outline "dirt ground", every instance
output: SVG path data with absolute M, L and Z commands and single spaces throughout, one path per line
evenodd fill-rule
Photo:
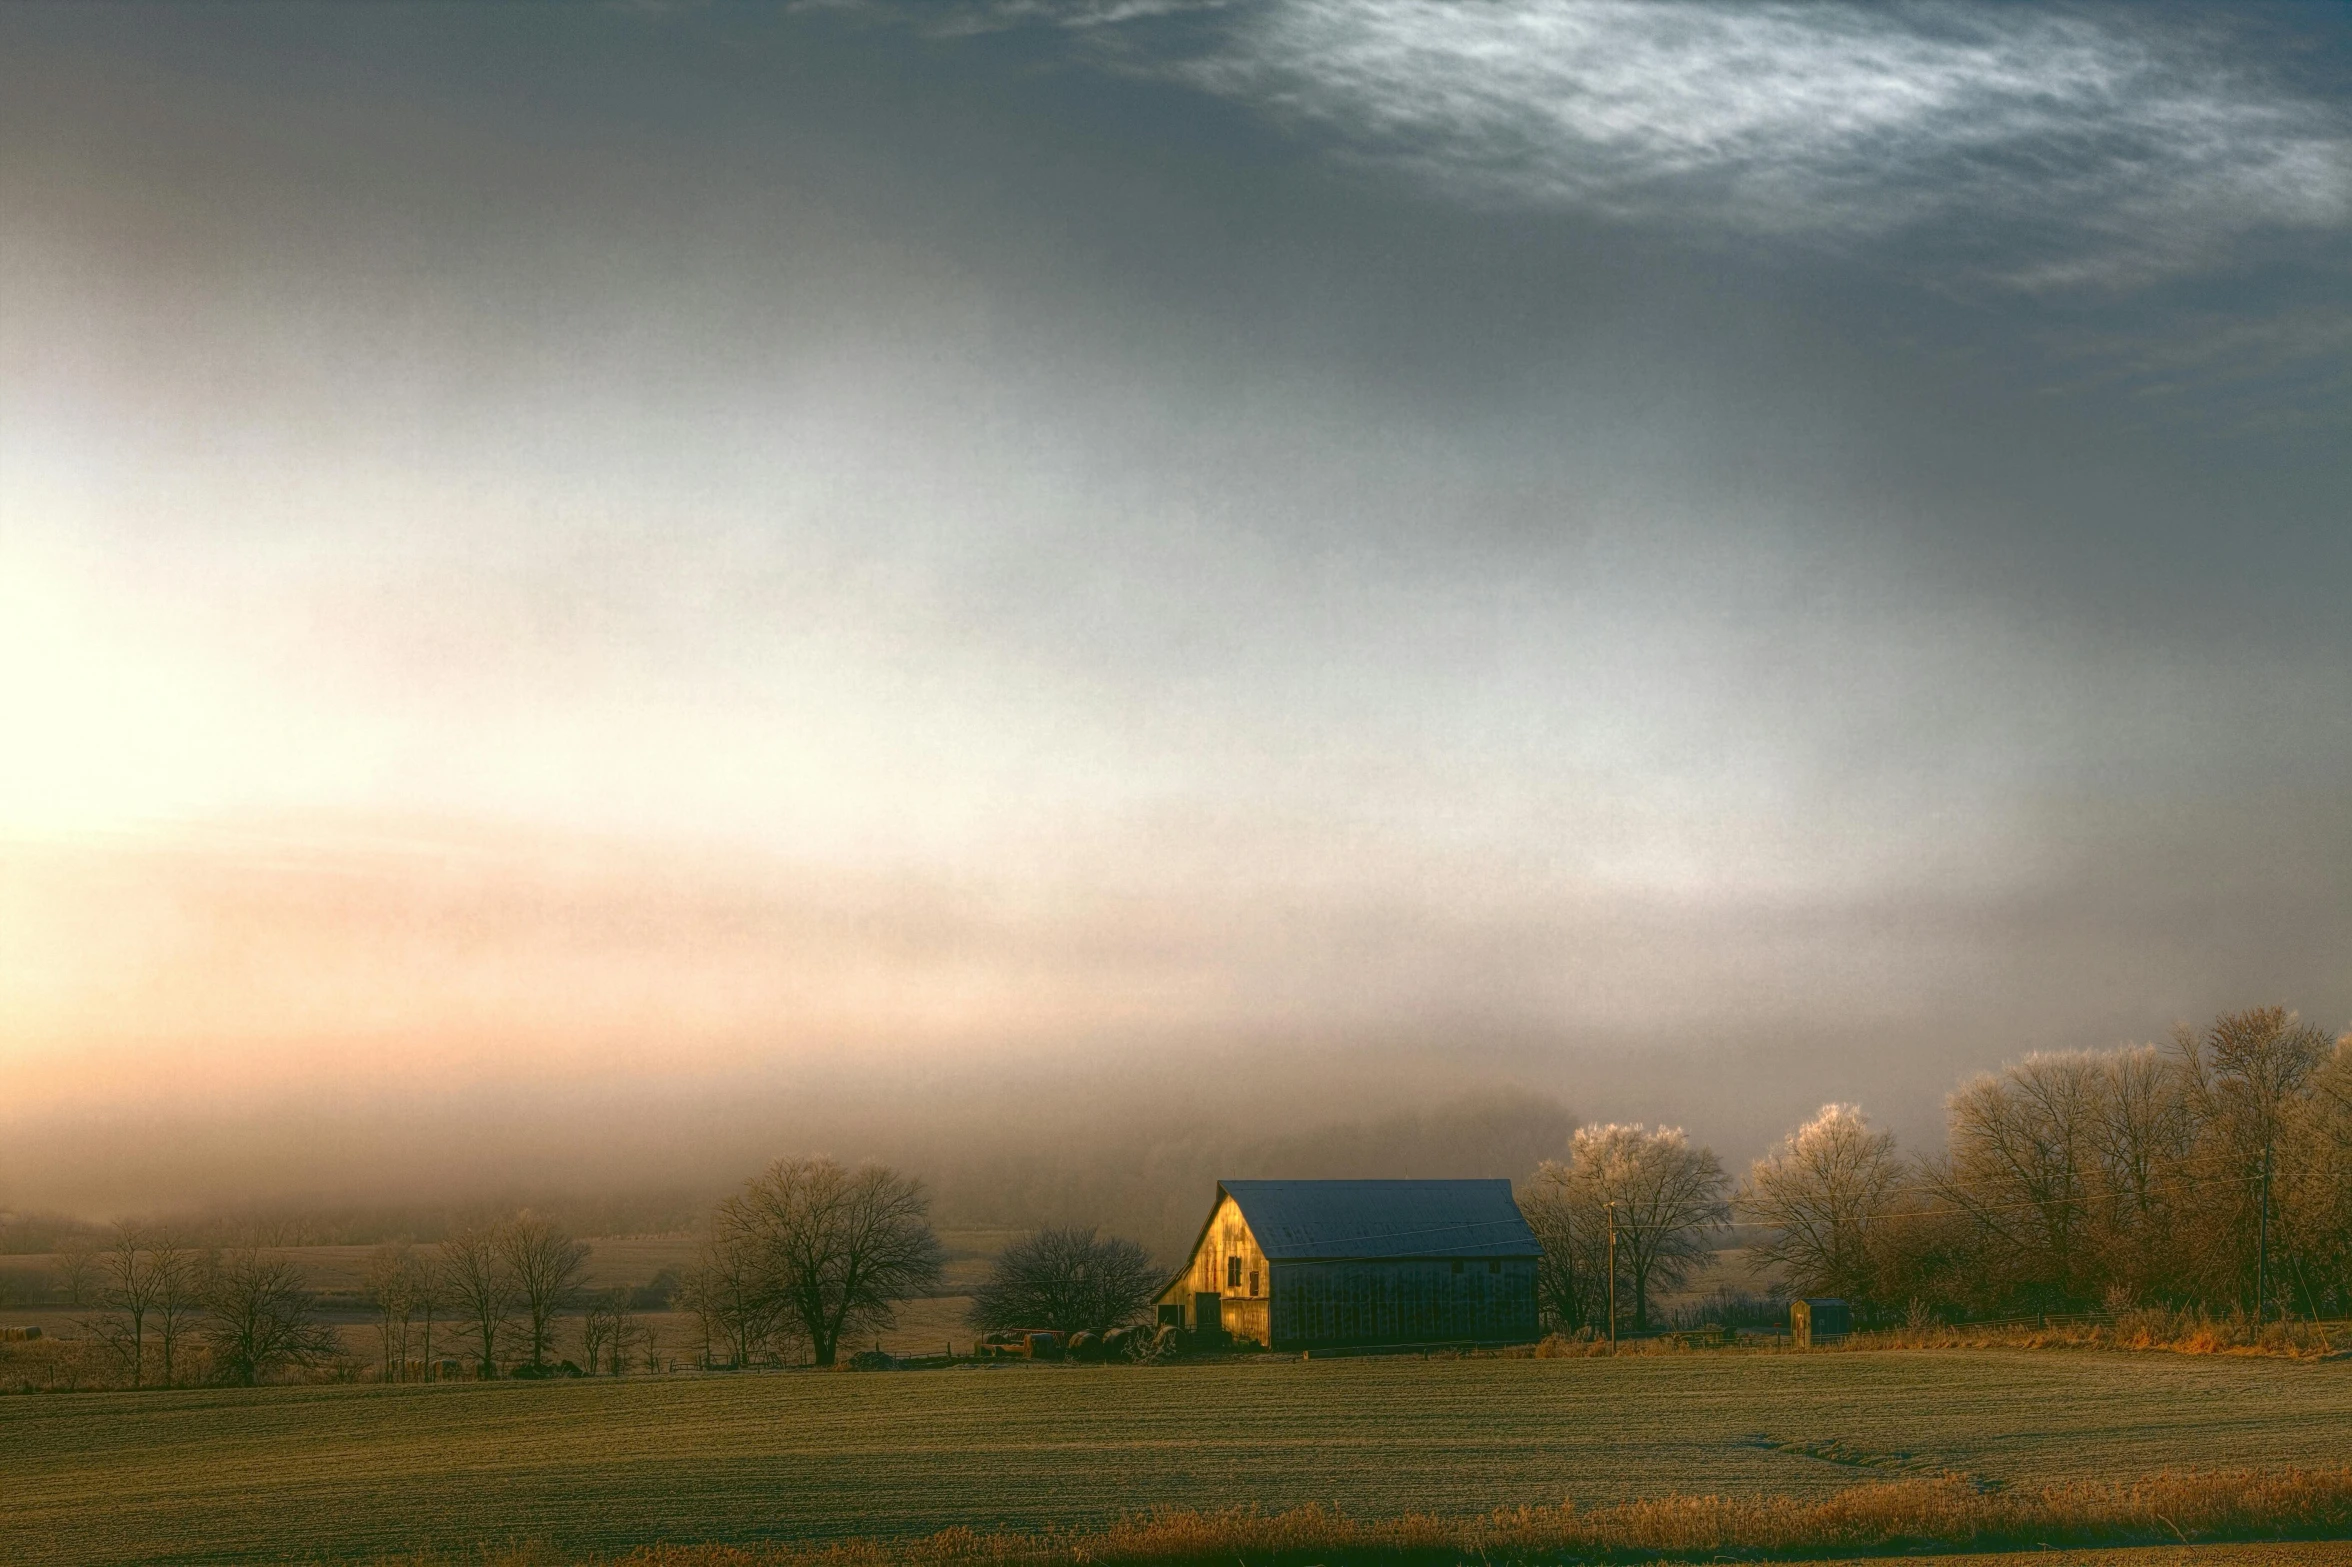
M 725 1544 L 933 1534 L 943 1529 L 1094 1529 L 1154 1508 L 1329 1507 L 1353 1516 L 1478 1517 L 1523 1506 L 1595 1508 L 1666 1495 L 1815 1500 L 1904 1477 L 1962 1476 L 1989 1490 L 2083 1482 L 2124 1485 L 2168 1472 L 2234 1470 L 2263 1474 L 2340 1465 L 2352 1409 L 2352 1363 L 2088 1352 L 1900 1351 L 1657 1355 L 1610 1359 L 1209 1357 L 1144 1366 L 1002 1363 L 866 1374 L 781 1371 L 589 1379 L 82 1393 L 0 1398 L 8 1505 L 0 1510 L 0 1561 L 85 1564 L 300 1559 L 364 1562 L 431 1548 L 469 1561 L 480 1544 L 529 1540 L 577 1557 L 655 1542 Z M 2306 1552 L 2219 1557 L 2237 1567 L 2330 1559 Z M 2218 1559 L 2202 1552 L 2111 1558 L 2113 1565 Z
M 2320 1541 L 2312 1542 L 2215 1544 L 2078 1549 L 2043 1549 L 1961 1555 L 1845 1557 L 1786 1562 L 1781 1567 L 1888 1567 L 1889 1561 L 1908 1560 L 1939 1567 L 2067 1567 L 2329 1567 L 2352 1562 L 2352 1542 Z M 1699 1562 L 1659 1563 L 1655 1567 L 1703 1567 Z

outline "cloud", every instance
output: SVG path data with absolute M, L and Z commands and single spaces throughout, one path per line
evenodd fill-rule
M 2262 67 L 2246 37 L 2186 26 L 2146 9 L 1648 3 L 1644 0 L 1289 0 L 1260 7 L 1025 0 L 957 9 L 958 29 L 1053 25 L 1083 39 L 1082 51 L 1119 69 L 1176 80 L 1248 106 L 1353 162 L 1400 171 L 1455 198 L 1842 246 L 1934 230 L 1945 269 L 2031 288 L 2127 285 L 2214 265 L 2254 230 L 2334 230 L 2352 223 L 2352 120 L 2336 105 L 2294 90 Z
M 2169 421 L 2243 433 L 2323 430 L 2352 423 L 2352 312 L 2336 304 L 2300 303 L 2252 316 L 2209 310 L 2172 312 L 2161 335 L 2082 326 L 2048 335 L 2053 361 L 2062 369 L 2057 388 L 2067 392 L 2107 387 L 2124 389 L 2139 422 L 2152 425 Z

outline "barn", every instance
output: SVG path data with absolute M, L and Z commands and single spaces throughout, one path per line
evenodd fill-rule
M 1214 1205 L 1188 1261 L 1157 1297 L 1158 1321 L 1207 1336 L 1223 1335 L 1277 1349 L 1436 1342 L 1526 1342 L 1537 1338 L 1537 1242 L 1515 1203 L 1508 1180 L 1234 1180 L 1219 1182 Z

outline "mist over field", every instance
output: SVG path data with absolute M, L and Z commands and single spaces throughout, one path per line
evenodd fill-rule
M 1584 1119 L 1680 1123 L 1736 1168 L 1832 1099 L 1932 1149 L 1954 1084 L 2032 1050 L 2109 1047 L 2260 1002 L 2352 1024 L 2352 37 L 2337 11 L 1281 1 L 1258 7 L 844 3 L 777 7 L 10 7 L 0 14 L 0 1209 L 81 1213 L 716 1192 L 784 1152 L 883 1158 L 924 1175 L 954 1223 L 1104 1221 L 1177 1246 L 1221 1174 L 1524 1174 Z

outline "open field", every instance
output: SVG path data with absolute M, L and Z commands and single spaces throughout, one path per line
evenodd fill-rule
M 1652 1496 L 1595 1508 L 1523 1507 L 1453 1518 L 1411 1513 L 1367 1518 L 1316 1505 L 1275 1513 L 1239 1506 L 1211 1513 L 1161 1509 L 1102 1527 L 1031 1532 L 952 1530 L 927 1536 L 640 1547 L 622 1557 L 583 1557 L 536 1546 L 494 1548 L 480 1567 L 1327 1567 L 1580 1567 L 1766 1559 L 1797 1561 L 1942 1552 L 2038 1552 L 2230 1543 L 2352 1541 L 2352 1464 L 2318 1469 L 2171 1471 L 2127 1481 L 2075 1481 L 2000 1489 L 1952 1474 L 1853 1485 L 1813 1497 Z M 429 1558 L 409 1557 L 409 1567 L 439 1567 Z
M 2352 1543 L 2332 1541 L 2181 1545 L 2036 1551 L 2030 1558 L 2033 1567 L 2338 1567 L 2352 1560 Z M 2020 1567 L 2018 1553 L 1970 1554 L 1933 1557 L 1935 1567 Z M 1885 1558 L 1834 1557 L 1785 1567 L 1849 1567 L 1861 1563 L 1885 1567 Z
M 2135 1478 L 2164 1468 L 2340 1463 L 2352 1428 L 2352 1363 L 2094 1354 L 1890 1352 L 1604 1360 L 1247 1359 L 1155 1367 L 1023 1366 L 873 1374 L 784 1373 L 655 1379 L 61 1395 L 0 1399 L 0 1457 L 8 1482 L 0 1560 L 67 1563 L 341 1558 L 527 1538 L 572 1551 L 614 1551 L 650 1541 L 725 1541 L 1101 1523 L 1146 1506 L 1334 1505 L 1359 1516 L 1421 1510 L 1448 1516 L 1573 1499 L 1580 1507 L 1677 1492 L 1799 1496 L 1944 1470 L 2010 1483 Z
M 2022 1567 L 2026 1559 L 2035 1567 L 2339 1567 L 2352 1560 L 2352 1542 L 2304 1540 L 2035 1550 L 2027 1559 L 2017 1552 L 1942 1554 L 1924 1559 L 1939 1567 Z M 464 1567 L 572 1567 L 588 1558 L 566 1559 L 559 1555 L 527 1550 L 467 1561 Z M 1780 1567 L 1887 1567 L 1887 1556 L 1839 1556 L 1781 1560 Z M 619 1567 L 695 1567 L 686 1561 L 623 1561 Z M 414 1567 L 456 1567 L 443 1561 L 420 1557 Z M 1683 1567 L 1678 1563 L 1662 1562 L 1656 1567 Z
M 665 1268 L 683 1273 L 692 1267 L 700 1245 L 694 1234 L 590 1237 L 585 1283 L 589 1287 L 646 1284 Z M 356 1294 L 361 1288 L 376 1245 L 321 1245 L 270 1249 L 270 1254 L 295 1260 L 311 1289 L 330 1295 Z M 1006 1229 L 952 1229 L 936 1232 L 947 1257 L 945 1274 L 948 1288 L 966 1290 L 987 1274 L 988 1260 L 1019 1232 Z M 44 1284 L 55 1274 L 60 1260 L 54 1253 L 0 1254 L 0 1269 Z
M 2336 1567 L 2352 1561 L 2352 1544 L 2334 1539 L 2305 1539 L 2234 1546 L 2120 1546 L 2109 1551 L 2033 1551 L 2031 1567 Z M 2018 1567 L 2018 1552 L 1993 1555 L 1972 1551 L 1963 1555 L 1937 1555 L 1935 1567 Z M 1841 1555 L 1805 1562 L 1790 1562 L 1784 1567 L 1852 1567 L 1862 1561 L 1873 1567 L 1887 1567 L 1884 1555 L 1866 1559 L 1857 1555 Z
M 2341 1567 L 2352 1560 L 2352 1542 L 2325 1540 L 2212 1543 L 2142 1546 L 2038 1549 L 2027 1556 L 2018 1552 L 1941 1554 L 1924 1558 L 1936 1567 L 2023 1567 L 2029 1560 L 2032 1567 Z M 467 1559 L 463 1567 L 603 1567 L 604 1559 L 576 1558 L 526 1549 Z M 1845 1555 L 1781 1560 L 1778 1567 L 1887 1567 L 1887 1555 Z M 687 1560 L 630 1561 L 622 1557 L 614 1567 L 699 1567 Z M 459 1567 L 445 1559 L 416 1558 L 413 1567 Z M 1655 1567 L 1684 1567 L 1680 1563 L 1660 1562 Z M 410 1562 L 386 1567 L 412 1567 Z

